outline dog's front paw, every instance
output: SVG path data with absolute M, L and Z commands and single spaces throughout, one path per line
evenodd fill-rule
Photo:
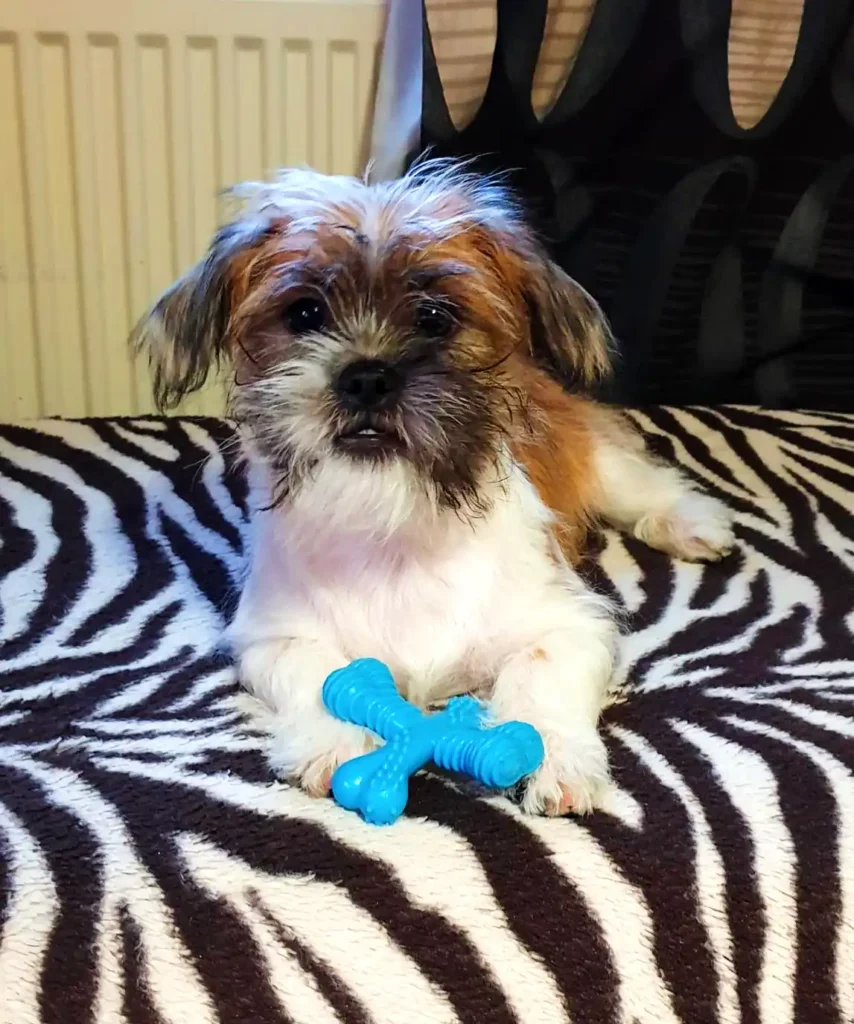
M 293 744 L 279 746 L 274 739 L 270 757 L 272 768 L 278 776 L 296 785 L 311 797 L 322 798 L 330 794 L 332 777 L 339 766 L 345 762 L 369 752 L 377 747 L 377 740 L 364 730 L 354 726 L 341 730 L 335 743 L 320 751 L 315 750 L 298 759 L 294 757 Z
M 543 735 L 546 753 L 542 766 L 527 780 L 521 804 L 526 813 L 559 816 L 571 813 L 586 814 L 599 807 L 610 787 L 610 778 L 606 748 L 598 732 L 592 731 L 568 736 L 552 734 Z
M 634 531 L 636 536 L 650 546 L 684 560 L 693 561 L 716 561 L 729 554 L 735 543 L 732 513 L 722 502 L 703 493 L 693 492 L 684 496 L 666 512 L 649 515 L 639 521 Z

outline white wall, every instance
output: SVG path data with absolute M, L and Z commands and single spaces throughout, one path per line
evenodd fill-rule
M 381 3 L 278 0 L 0 0 L 0 419 L 152 412 L 147 370 L 130 364 L 125 343 L 129 328 L 153 297 L 202 252 L 218 219 L 217 191 L 235 181 L 258 177 L 278 166 L 306 163 L 333 172 L 356 173 L 364 162 L 382 22 Z M 187 404 L 186 412 L 220 413 L 222 391 L 214 384 Z

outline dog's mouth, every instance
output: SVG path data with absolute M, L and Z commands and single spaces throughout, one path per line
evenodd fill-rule
M 336 446 L 345 453 L 359 457 L 385 457 L 402 453 L 406 446 L 402 435 L 391 426 L 374 420 L 362 420 L 350 426 L 338 434 L 335 439 Z

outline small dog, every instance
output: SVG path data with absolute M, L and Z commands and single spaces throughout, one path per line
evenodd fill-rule
M 548 259 L 503 187 L 450 161 L 422 162 L 400 181 L 378 184 L 306 171 L 286 170 L 272 183 L 242 185 L 243 212 L 218 232 L 204 260 L 161 297 L 136 331 L 137 344 L 150 352 L 160 407 L 171 406 L 203 383 L 212 365 L 227 357 L 233 368 L 232 408 L 248 463 L 254 512 L 251 564 L 230 634 L 244 685 L 272 711 L 271 765 L 313 795 L 325 795 L 336 765 L 371 748 L 368 732 L 330 717 L 320 700 L 327 675 L 355 658 L 371 655 L 388 663 L 404 696 L 422 706 L 471 690 L 487 698 L 494 721 L 525 720 L 541 732 L 547 756 L 522 795 L 525 811 L 554 815 L 592 810 L 607 790 L 609 763 L 596 725 L 611 679 L 618 630 L 612 608 L 584 584 L 572 567 L 589 524 L 609 523 L 676 557 L 695 560 L 720 559 L 733 545 L 731 517 L 722 503 L 697 491 L 676 469 L 653 459 L 623 416 L 583 396 L 609 369 L 612 338 L 592 297 Z

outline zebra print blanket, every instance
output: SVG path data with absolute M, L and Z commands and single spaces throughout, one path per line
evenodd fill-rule
M 0 429 L 0 1015 L 1 1024 L 209 1024 L 555 1023 L 854 1022 L 854 493 L 854 416 L 729 410 L 652 410 L 636 417 L 649 438 L 738 512 L 739 552 L 720 566 L 677 565 L 633 542 L 610 535 L 586 568 L 598 586 L 615 594 L 626 610 L 625 699 L 607 712 L 606 730 L 619 788 L 611 811 L 583 820 L 529 820 L 504 798 L 479 798 L 431 775 L 416 778 L 407 817 L 389 829 L 371 828 L 327 801 L 314 801 L 269 779 L 260 738 L 241 725 L 232 670 L 216 647 L 241 574 L 244 489 L 227 456 L 229 428 L 217 420 L 51 422 Z

